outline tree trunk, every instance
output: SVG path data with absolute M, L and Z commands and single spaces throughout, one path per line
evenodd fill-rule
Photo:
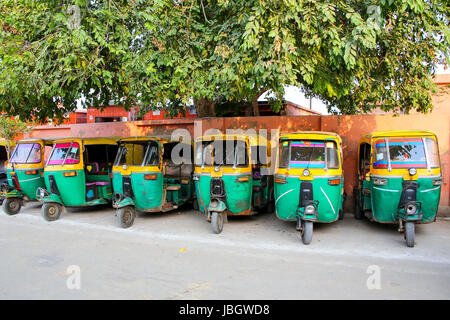
M 209 117 L 215 117 L 215 111 L 214 107 L 215 107 L 214 101 L 206 98 L 194 98 L 194 106 L 196 110 L 198 118 Z

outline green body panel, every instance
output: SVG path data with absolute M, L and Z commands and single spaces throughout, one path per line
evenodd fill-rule
M 370 202 L 370 206 L 366 206 L 363 208 L 371 210 L 371 219 L 381 223 L 397 223 L 399 218 L 399 213 L 398 204 L 399 204 L 402 191 L 403 178 L 387 178 L 387 185 L 374 185 L 372 181 L 368 181 L 368 185 L 370 192 L 370 196 L 364 196 L 364 203 Z M 433 179 L 429 178 L 420 178 L 416 181 L 418 184 L 417 197 L 417 201 L 421 203 L 423 218 L 416 222 L 421 223 L 426 223 L 433 222 L 435 219 L 437 214 L 440 198 L 440 194 L 441 186 L 433 186 L 432 183 Z
M 181 205 L 191 200 L 193 193 L 193 186 L 192 179 L 189 179 L 189 184 L 182 184 L 179 179 L 168 179 L 163 177 L 162 173 L 158 172 L 154 172 L 150 173 L 146 172 L 134 172 L 130 174 L 132 187 L 134 195 L 134 205 L 138 211 L 144 211 L 155 210 L 162 207 L 164 204 L 164 185 L 169 186 L 181 186 L 180 190 L 167 191 L 166 198 L 166 202 L 172 202 L 177 205 Z M 123 194 L 123 177 L 120 172 L 113 172 L 113 187 L 115 193 Z M 147 174 L 157 174 L 157 179 L 153 180 L 145 180 L 143 176 Z M 123 207 L 123 200 L 115 205 L 116 206 Z
M 104 204 L 110 202 L 112 199 L 111 180 L 108 175 L 87 175 L 86 177 L 84 170 L 76 170 L 78 175 L 70 177 L 64 177 L 62 173 L 75 171 L 73 169 L 68 171 L 45 171 L 44 174 L 46 189 L 51 192 L 49 181 L 49 176 L 53 175 L 60 194 L 59 198 L 61 199 L 62 205 L 69 207 L 90 206 Z M 105 186 L 96 186 L 98 195 L 98 198 L 90 201 L 86 201 L 86 182 L 105 181 L 110 183 Z
M 339 211 L 342 210 L 343 200 L 342 191 L 343 193 L 343 178 L 341 175 L 341 184 L 337 185 L 329 185 L 328 183 L 329 177 L 321 178 L 315 178 L 311 181 L 313 186 L 313 200 L 319 201 L 318 208 L 318 214 L 317 219 L 313 222 L 318 222 L 327 223 L 336 221 L 339 216 Z M 302 181 L 297 177 L 287 177 L 286 179 L 287 183 L 275 183 L 274 192 L 276 213 L 279 219 L 290 221 L 296 221 L 298 216 L 297 210 L 299 206 L 300 192 L 300 185 Z
M 38 187 L 45 188 L 44 178 L 40 175 L 43 169 L 18 169 L 16 168 L 15 172 L 18 179 L 20 188 L 20 192 L 16 192 L 16 195 L 5 195 L 5 197 L 18 197 L 22 198 L 23 196 L 27 196 L 31 200 L 36 200 L 36 191 Z M 7 169 L 8 184 L 13 187 L 12 178 L 11 180 L 11 175 L 12 169 Z M 36 170 L 38 174 L 29 175 L 24 172 L 27 171 L 33 171 Z
M 224 174 L 221 178 L 224 182 L 226 197 L 226 205 L 228 210 L 233 214 L 239 214 L 245 211 L 253 208 L 252 201 L 253 179 L 251 175 L 228 175 Z M 199 208 L 204 213 L 206 213 L 211 199 L 210 194 L 211 176 L 207 175 L 198 175 L 199 179 L 195 184 Z M 238 177 L 244 177 L 249 176 L 249 181 L 243 182 L 238 182 L 236 181 Z

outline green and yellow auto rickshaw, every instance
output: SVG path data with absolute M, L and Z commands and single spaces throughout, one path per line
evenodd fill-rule
M 41 213 L 45 220 L 50 221 L 57 220 L 60 216 L 63 207 L 70 207 L 68 208 L 95 206 L 111 203 L 113 195 L 112 184 L 110 176 L 113 161 L 118 150 L 117 141 L 120 138 L 111 137 L 107 138 L 68 138 L 55 140 L 53 146 L 51 153 L 46 163 L 44 170 L 44 179 L 46 188 L 38 188 L 36 194 L 37 199 L 43 203 Z
M 310 244 L 313 232 L 313 223 L 330 223 L 343 218 L 344 184 L 341 139 L 337 134 L 328 132 L 311 132 L 304 132 L 288 133 L 280 135 L 277 162 L 274 177 L 274 192 L 276 216 L 284 221 L 297 221 L 297 230 L 301 232 L 303 244 Z
M 408 247 L 413 247 L 415 243 L 415 224 L 430 223 L 435 221 L 438 210 L 442 180 L 437 137 L 433 132 L 427 131 L 400 130 L 369 133 L 360 138 L 358 153 L 358 168 L 357 173 L 358 185 L 354 188 L 355 210 L 355 219 L 362 219 L 365 215 L 372 221 L 382 223 L 399 224 L 399 232 L 403 232 Z
M 194 188 L 192 177 L 193 168 L 192 159 L 192 143 L 177 142 L 159 137 L 136 137 L 120 139 L 119 144 L 119 150 L 113 167 L 112 174 L 114 193 L 113 207 L 117 209 L 118 225 L 123 228 L 129 227 L 133 224 L 136 214 L 136 210 L 142 212 L 165 212 L 176 209 L 180 206 L 193 200 Z
M 8 183 L 7 173 L 6 166 L 7 168 L 8 158 L 8 154 L 6 144 L 6 140 L 2 138 L 0 138 L 0 186 L 1 186 Z M 10 153 L 12 153 L 14 149 L 15 145 L 15 141 L 11 141 L 10 144 Z M 4 197 L 3 193 L 0 193 L 0 204 L 2 204 Z
M 260 135 L 220 134 L 200 137 L 196 139 L 196 150 L 194 176 L 195 189 L 200 211 L 205 214 L 215 233 L 222 232 L 224 223 L 228 216 L 247 215 L 253 215 L 263 210 L 273 212 L 273 179 L 267 172 L 268 161 L 267 152 L 270 148 L 270 142 Z
M 33 139 L 23 139 L 18 142 L 9 160 L 6 168 L 8 183 L 2 185 L 1 189 L 4 200 L 2 207 L 3 211 L 9 215 L 17 214 L 26 201 L 36 201 L 36 191 L 38 187 L 45 187 L 43 173 L 46 157 L 51 149 L 54 139 Z

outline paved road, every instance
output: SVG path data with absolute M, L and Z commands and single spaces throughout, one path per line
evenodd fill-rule
M 112 209 L 78 210 L 63 213 L 60 220 L 48 223 L 40 217 L 40 204 L 28 204 L 17 216 L 8 216 L 0 212 L 0 299 L 286 299 L 450 299 L 450 221 L 442 219 L 430 225 L 421 225 L 416 228 L 416 248 L 407 248 L 402 237 L 393 226 L 354 220 L 352 214 L 346 214 L 344 220 L 328 225 L 315 225 L 312 245 L 302 245 L 294 224 L 281 221 L 269 214 L 231 219 L 220 235 L 213 234 L 210 226 L 198 212 L 188 209 L 162 214 L 139 214 L 132 228 L 122 230 L 116 226 Z

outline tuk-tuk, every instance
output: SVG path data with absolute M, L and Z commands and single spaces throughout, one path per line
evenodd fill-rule
M 7 172 L 6 168 L 8 161 L 8 154 L 6 150 L 6 141 L 4 138 L 0 138 L 0 186 L 6 184 L 7 182 Z M 10 153 L 12 153 L 14 149 L 15 143 L 16 142 L 12 141 L 10 143 Z M 3 193 L 0 193 L 0 204 L 2 204 L 4 197 Z
M 2 206 L 3 211 L 9 215 L 17 214 L 26 201 L 36 201 L 36 191 L 38 187 L 45 187 L 43 173 L 46 157 L 49 153 L 54 139 L 46 139 L 33 138 L 19 140 L 10 158 L 6 167 L 7 171 L 7 183 L 3 184 L 1 188 L 2 196 L 4 199 Z
M 310 244 L 313 233 L 313 223 L 330 223 L 343 218 L 344 182 L 342 159 L 342 140 L 336 133 L 311 131 L 303 132 L 288 133 L 280 135 L 277 162 L 274 177 L 275 188 L 274 193 L 276 213 L 277 217 L 286 221 L 297 221 L 296 229 L 301 232 L 301 236 L 303 244 Z
M 44 179 L 46 188 L 38 188 L 36 194 L 37 199 L 43 203 L 41 213 L 44 219 L 48 221 L 53 221 L 59 218 L 63 207 L 84 207 L 101 205 L 111 203 L 113 194 L 112 183 L 110 175 L 113 161 L 118 150 L 117 141 L 119 138 L 110 137 L 106 138 L 81 138 L 76 137 L 72 138 L 59 139 L 54 141 L 53 147 L 44 169 Z
M 156 137 L 135 137 L 120 139 L 119 148 L 112 170 L 112 177 L 114 193 L 113 207 L 117 209 L 117 219 L 119 227 L 128 228 L 133 224 L 136 214 L 136 210 L 142 212 L 165 212 L 177 209 L 180 206 L 193 200 L 194 188 L 192 177 L 193 168 L 192 159 L 192 142 L 187 143 L 172 141 L 168 138 Z M 174 159 L 171 154 L 174 150 L 174 156 L 179 155 L 180 159 Z
M 373 132 L 365 135 L 359 140 L 357 177 L 358 185 L 354 188 L 355 210 L 355 219 L 362 219 L 365 215 L 372 221 L 383 223 L 399 224 L 398 231 L 403 233 L 408 247 L 413 247 L 415 243 L 415 224 L 430 223 L 435 221 L 439 206 L 441 186 L 443 182 L 441 174 L 439 153 L 437 137 L 433 132 L 427 131 L 400 130 L 396 131 Z
M 253 215 L 261 211 L 273 212 L 273 178 L 264 171 L 267 167 L 267 152 L 270 148 L 270 142 L 260 135 L 220 134 L 200 137 L 196 139 L 196 150 L 194 176 L 194 181 L 198 206 L 201 212 L 205 214 L 207 219 L 211 224 L 214 232 L 218 234 L 223 231 L 223 223 L 227 221 L 227 216 L 234 216 Z

